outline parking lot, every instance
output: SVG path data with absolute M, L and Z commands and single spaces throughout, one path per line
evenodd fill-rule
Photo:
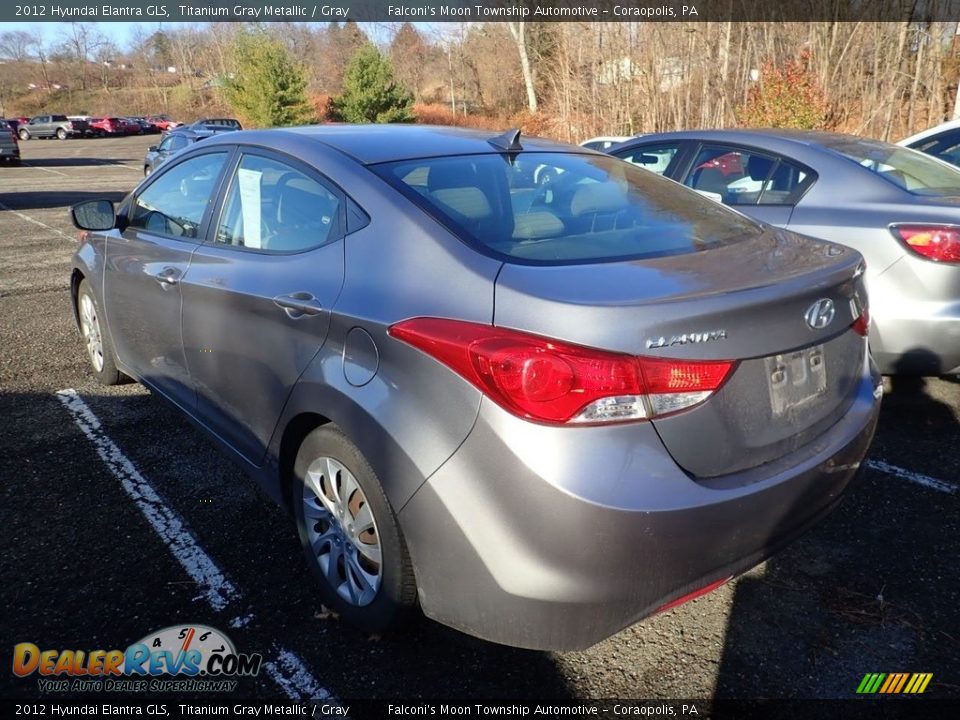
M 14 644 L 27 641 L 44 648 L 121 649 L 154 631 L 185 622 L 221 628 L 242 651 L 263 653 L 266 668 L 256 677 L 242 680 L 231 698 L 502 698 L 540 700 L 572 698 L 851 698 L 866 672 L 933 673 L 926 696 L 960 697 L 960 380 L 888 378 L 880 425 L 861 482 L 829 519 L 772 560 L 704 598 L 654 617 L 582 653 L 540 653 L 491 645 L 424 620 L 397 634 L 371 638 L 339 623 L 317 600 L 291 521 L 179 414 L 134 383 L 106 389 L 94 383 L 72 315 L 68 295 L 69 260 L 78 243 L 65 208 L 87 198 L 121 199 L 141 178 L 144 151 L 158 136 L 22 143 L 22 167 L 0 166 L 0 518 L 4 529 L 0 554 L 0 647 L 7 663 Z M 41 698 L 35 677 L 22 679 L 0 672 L 0 697 Z

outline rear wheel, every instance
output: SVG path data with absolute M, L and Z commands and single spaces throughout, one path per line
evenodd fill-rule
M 77 309 L 81 333 L 83 337 L 91 367 L 99 382 L 105 385 L 117 385 L 127 377 L 117 369 L 112 341 L 106 326 L 101 324 L 101 316 L 95 299 L 87 281 L 82 280 L 78 289 Z
M 28 131 L 24 129 L 20 129 L 18 133 L 20 140 L 21 140 L 25 141 L 30 139 L 30 135 Z
M 56 132 L 56 137 L 60 140 L 64 140 L 68 138 L 68 134 L 64 128 L 58 128 Z
M 397 520 L 373 471 L 358 448 L 332 425 L 314 429 L 303 441 L 295 462 L 292 499 L 300 538 L 308 563 L 319 578 L 323 602 L 352 624 L 372 632 L 382 631 L 407 618 L 416 601 L 416 587 L 410 560 Z

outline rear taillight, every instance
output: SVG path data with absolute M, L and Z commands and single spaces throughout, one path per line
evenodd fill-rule
M 452 369 L 477 387 L 495 402 L 516 415 L 546 423 L 601 423 L 643 420 L 689 408 L 704 401 L 723 384 L 735 365 L 733 361 L 692 361 L 638 357 L 576 345 L 522 332 L 473 323 L 434 318 L 415 318 L 391 326 L 388 334 L 419 349 Z
M 922 257 L 938 262 L 955 263 L 960 263 L 960 227 L 945 225 L 895 225 L 890 228 L 895 236 L 911 250 Z

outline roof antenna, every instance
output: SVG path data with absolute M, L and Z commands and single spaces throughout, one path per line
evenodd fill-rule
M 517 128 L 508 131 L 487 141 L 489 144 L 496 148 L 510 153 L 523 151 L 523 149 L 520 143 L 520 138 L 521 130 Z

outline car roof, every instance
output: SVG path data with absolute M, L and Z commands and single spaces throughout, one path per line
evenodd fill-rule
M 227 138 L 216 137 L 210 142 L 249 142 L 255 144 L 267 143 L 279 133 L 292 135 L 301 140 L 314 141 L 340 151 L 363 164 L 372 164 L 410 159 L 503 152 L 500 148 L 491 145 L 489 141 L 502 135 L 496 131 L 483 131 L 446 126 L 385 124 L 356 125 L 352 124 L 332 124 L 265 130 L 249 130 L 229 133 Z M 546 139 L 520 136 L 520 141 L 523 151 L 597 153 L 577 146 Z
M 799 146 L 814 150 L 827 150 L 839 152 L 857 147 L 865 149 L 891 148 L 896 147 L 890 143 L 873 139 L 833 132 L 809 130 L 781 129 L 743 129 L 715 130 L 693 130 L 648 134 L 617 147 L 621 149 L 644 143 L 676 139 L 725 142 L 751 145 L 773 151 L 789 152 L 790 148 L 797 152 Z

